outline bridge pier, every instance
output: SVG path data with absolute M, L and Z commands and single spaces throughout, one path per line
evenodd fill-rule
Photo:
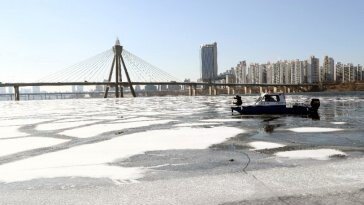
M 14 97 L 15 101 L 19 101 L 20 99 L 19 87 L 20 86 L 16 85 L 14 87 Z
M 287 87 L 285 86 L 283 86 L 283 92 L 286 93 L 287 93 Z
M 277 87 L 275 85 L 273 88 L 273 92 L 276 93 L 277 91 Z
M 189 91 L 188 89 L 189 96 L 196 96 L 196 85 L 189 85 Z
M 124 90 L 123 86 L 120 86 L 120 97 L 124 97 L 123 90 Z
M 261 86 L 259 86 L 259 93 L 263 93 L 263 87 Z
M 227 91 L 227 95 L 230 95 L 230 86 L 226 86 Z
M 217 94 L 217 90 L 216 86 L 213 86 L 213 95 L 216 96 Z

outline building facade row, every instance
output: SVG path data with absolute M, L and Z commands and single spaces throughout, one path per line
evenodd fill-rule
M 325 56 L 321 67 L 320 64 L 320 60 L 314 56 L 312 56 L 306 60 L 299 60 L 299 59 L 288 61 L 287 60 L 274 62 L 274 63 L 269 62 L 264 64 L 254 63 L 247 65 L 246 61 L 242 61 L 234 67 L 226 72 L 219 75 L 217 79 L 223 79 L 224 82 L 236 83 L 263 84 L 293 84 L 316 83 L 328 83 L 332 82 L 343 83 L 359 81 L 364 80 L 364 71 L 362 65 L 344 64 L 340 62 L 335 63 L 333 58 Z

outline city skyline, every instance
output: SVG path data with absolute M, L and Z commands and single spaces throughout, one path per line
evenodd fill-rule
M 93 2 L 79 1 L 68 3 L 42 0 L 22 1 L 0 1 L 0 18 L 2 29 L 0 36 L 0 82 L 34 81 L 56 71 L 63 69 L 80 61 L 110 48 L 117 35 L 125 47 L 136 53 L 149 62 L 181 79 L 190 78 L 194 81 L 200 77 L 199 45 L 211 42 L 217 42 L 219 46 L 218 66 L 220 71 L 227 70 L 244 59 L 254 62 L 263 63 L 267 61 L 277 61 L 281 59 L 304 59 L 312 55 L 322 58 L 327 55 L 340 62 L 364 65 L 364 43 L 361 36 L 364 30 L 361 20 L 364 16 L 361 11 L 364 3 L 357 0 L 345 1 L 313 0 L 292 2 L 287 0 L 269 1 L 239 1 L 235 0 L 224 3 L 216 1 L 159 1 L 155 2 L 141 1 L 117 1 Z M 326 9 L 328 5 L 332 9 Z
M 292 60 L 281 60 L 272 62 L 268 61 L 264 63 L 251 62 L 249 63 L 245 60 L 241 61 L 234 67 L 219 73 L 218 77 L 215 80 L 216 83 L 226 83 L 249 84 L 307 84 L 328 83 L 350 83 L 364 80 L 364 72 L 363 65 L 343 62 L 335 62 L 334 58 L 327 56 L 324 57 L 323 61 L 313 55 L 306 59 L 302 60 L 298 59 Z

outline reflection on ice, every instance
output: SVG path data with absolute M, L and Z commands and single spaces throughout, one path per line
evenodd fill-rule
M 135 168 L 115 166 L 108 164 L 137 154 L 141 154 L 147 151 L 160 150 L 185 149 L 204 149 L 209 147 L 210 145 L 223 142 L 228 138 L 233 137 L 242 132 L 243 130 L 231 127 L 215 127 L 213 128 L 180 128 L 164 130 L 156 130 L 121 136 L 110 140 L 97 143 L 84 145 L 64 150 L 46 154 L 14 162 L 0 166 L 0 181 L 6 182 L 23 181 L 39 178 L 70 177 L 73 176 L 97 178 L 109 178 L 113 180 L 134 180 L 140 178 L 144 168 Z
M 301 127 L 297 128 L 293 128 L 287 129 L 294 132 L 303 133 L 307 133 L 324 132 L 330 132 L 341 131 L 344 129 L 336 128 L 332 128 L 316 127 Z
M 338 150 L 330 149 L 319 149 L 315 150 L 303 150 L 289 151 L 279 152 L 275 153 L 276 156 L 283 157 L 287 157 L 293 159 L 308 159 L 325 160 L 329 159 L 330 156 L 338 155 L 341 156 L 345 156 L 347 155 L 343 152 Z
M 277 143 L 268 142 L 260 141 L 253 141 L 255 142 L 251 142 L 247 144 L 255 149 L 251 149 L 254 150 L 271 149 L 275 148 L 284 147 L 285 145 Z

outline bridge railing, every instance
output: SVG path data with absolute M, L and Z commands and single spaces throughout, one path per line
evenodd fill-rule
M 254 87 L 259 87 L 261 92 L 263 92 L 263 88 L 274 87 L 272 88 L 283 87 L 297 88 L 304 87 L 317 86 L 317 84 L 252 84 L 220 83 L 193 82 L 134 82 L 130 83 L 135 86 L 136 85 L 161 85 L 159 86 L 165 85 L 172 86 L 170 85 L 187 86 L 189 89 L 189 95 L 196 95 L 196 90 L 198 86 L 203 88 L 210 89 L 209 95 L 212 95 L 213 91 L 211 90 L 217 87 L 223 87 L 232 88 L 243 87 L 248 90 Z M 86 82 L 47 82 L 25 83 L 0 83 L 0 87 L 14 87 L 14 100 L 20 100 L 20 92 L 19 88 L 21 87 L 40 86 L 38 87 L 45 86 L 53 87 L 56 86 L 95 86 L 100 85 L 113 87 L 120 86 L 126 87 L 129 86 L 129 82 L 117 82 L 119 83 L 111 82 L 90 82 L 84 81 Z M 244 93 L 250 92 L 245 90 Z M 214 93 L 216 95 L 216 89 Z M 232 94 L 229 92 L 228 90 L 228 94 Z M 276 92 L 276 90 L 273 91 Z

